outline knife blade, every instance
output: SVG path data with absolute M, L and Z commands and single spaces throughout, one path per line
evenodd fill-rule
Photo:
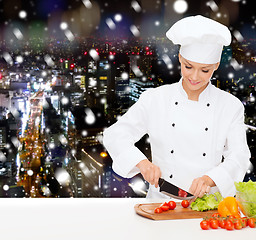
M 176 186 L 175 185 L 168 182 L 161 178 L 159 178 L 159 182 L 160 192 L 165 194 L 171 197 L 181 200 L 189 200 L 194 198 L 195 196 L 184 190 Z

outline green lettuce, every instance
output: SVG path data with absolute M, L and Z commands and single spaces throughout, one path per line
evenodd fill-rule
M 237 195 L 236 197 L 241 204 L 242 204 L 243 210 L 249 217 L 256 216 L 256 183 L 250 180 L 247 182 L 235 182 L 235 186 L 237 191 Z
M 198 198 L 193 202 L 191 204 L 191 209 L 197 211 L 201 211 L 214 210 L 218 208 L 219 202 L 223 200 L 223 199 L 222 195 L 218 192 L 213 193 L 215 194 L 205 194 L 202 198 Z

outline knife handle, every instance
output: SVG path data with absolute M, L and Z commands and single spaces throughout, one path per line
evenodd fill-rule
M 165 180 L 161 178 L 160 177 L 158 183 L 159 185 L 160 188 L 161 186 L 164 182 Z

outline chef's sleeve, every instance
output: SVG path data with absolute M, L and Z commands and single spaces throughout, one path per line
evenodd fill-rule
M 227 135 L 225 147 L 223 153 L 224 161 L 217 166 L 206 173 L 215 183 L 221 193 L 223 197 L 230 196 L 234 196 L 236 192 L 234 182 L 242 181 L 249 167 L 250 163 L 250 152 L 247 144 L 246 135 L 246 127 L 244 123 L 244 107 L 241 102 L 235 113 L 229 129 Z
M 141 139 L 147 132 L 147 119 L 148 111 L 150 104 L 150 98 L 149 94 L 150 90 L 148 90 L 142 93 L 138 101 L 130 107 L 128 111 L 122 116 L 120 117 L 118 121 L 104 131 L 103 136 L 103 143 L 111 157 L 113 161 L 112 167 L 115 172 L 121 176 L 126 178 L 130 178 L 139 173 L 139 170 L 136 166 L 140 161 L 148 158 L 135 146 L 135 143 Z

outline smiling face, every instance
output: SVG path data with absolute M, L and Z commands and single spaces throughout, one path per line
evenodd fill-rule
M 183 80 L 182 85 L 187 94 L 189 99 L 197 101 L 201 92 L 206 88 L 212 76 L 214 71 L 218 69 L 219 63 L 213 64 L 203 64 L 190 61 L 184 58 L 179 54 L 179 59 L 181 66 L 181 72 Z

